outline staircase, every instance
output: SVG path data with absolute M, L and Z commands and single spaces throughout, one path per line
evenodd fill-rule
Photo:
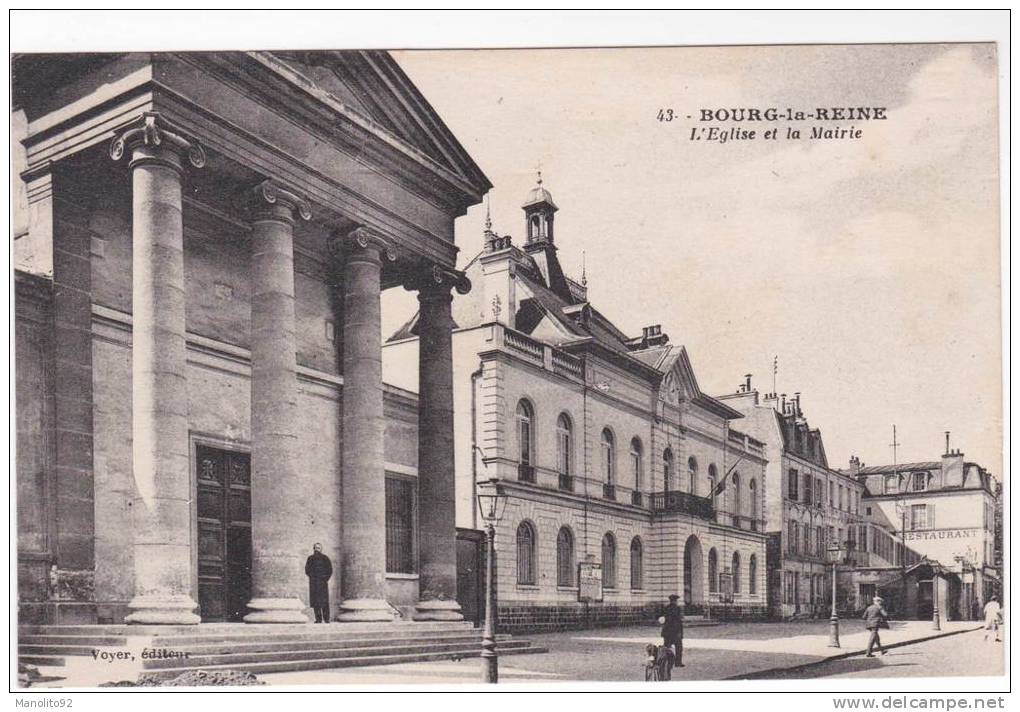
M 189 670 L 232 670 L 267 673 L 479 657 L 482 633 L 468 622 L 401 622 L 378 624 L 279 625 L 210 623 L 191 626 L 61 625 L 19 627 L 19 662 L 44 668 L 46 675 L 78 679 L 85 684 L 134 678 L 139 672 L 169 679 Z M 548 652 L 527 640 L 500 634 L 497 639 L 498 655 Z

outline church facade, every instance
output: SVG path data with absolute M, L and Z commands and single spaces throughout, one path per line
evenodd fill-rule
M 564 628 L 592 624 L 648 622 L 670 594 L 681 595 L 688 615 L 759 617 L 766 613 L 764 502 L 766 453 L 763 444 L 731 424 L 741 413 L 700 391 L 686 350 L 653 325 L 635 339 L 624 334 L 588 301 L 586 283 L 566 276 L 558 259 L 554 231 L 556 204 L 540 180 L 523 204 L 526 238 L 522 246 L 486 227 L 482 249 L 464 268 L 473 290 L 453 302 L 457 525 L 472 529 L 482 528 L 474 493 L 495 488 L 509 496 L 505 514 L 497 526 L 496 559 L 500 626 L 507 630 Z M 404 388 L 413 388 L 424 311 L 418 312 L 383 347 L 387 379 Z M 594 567 L 601 572 L 601 593 L 594 596 L 579 586 L 581 570 Z
M 292 622 L 308 620 L 308 586 L 303 563 L 317 541 L 335 565 L 330 594 L 339 620 L 458 619 L 454 510 L 453 390 L 449 324 L 451 291 L 470 287 L 455 267 L 454 220 L 489 189 L 489 182 L 392 58 L 384 52 L 229 52 L 201 53 L 18 56 L 13 61 L 17 155 L 22 183 L 16 206 L 17 491 L 19 620 L 24 623 L 193 623 L 216 620 Z M 379 293 L 390 288 L 413 289 L 423 306 L 421 379 L 412 392 L 382 383 Z

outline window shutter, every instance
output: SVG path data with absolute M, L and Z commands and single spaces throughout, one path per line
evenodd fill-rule
M 929 503 L 927 509 L 927 529 L 935 529 L 934 520 L 935 522 L 934 513 L 934 503 Z

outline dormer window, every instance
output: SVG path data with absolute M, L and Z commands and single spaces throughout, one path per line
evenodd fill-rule
M 918 472 L 913 474 L 912 481 L 912 491 L 925 491 L 927 488 L 927 472 Z
M 898 476 L 894 474 L 892 475 L 886 475 L 884 483 L 884 494 L 897 494 L 899 490 L 898 483 Z

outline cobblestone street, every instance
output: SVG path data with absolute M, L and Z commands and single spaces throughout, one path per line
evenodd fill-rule
M 689 629 L 685 642 L 684 668 L 674 669 L 674 680 L 719 680 L 737 677 L 813 677 L 842 674 L 865 675 L 875 669 L 879 675 L 922 675 L 927 668 L 923 662 L 928 650 L 948 651 L 962 643 L 981 652 L 970 658 L 975 664 L 960 668 L 959 674 L 978 675 L 1001 674 L 1003 669 L 1002 644 L 984 643 L 976 622 L 948 622 L 941 633 L 960 633 L 936 640 L 938 648 L 928 648 L 936 643 L 919 643 L 892 649 L 887 657 L 868 659 L 860 655 L 827 663 L 821 668 L 813 666 L 828 657 L 864 650 L 868 638 L 859 620 L 842 621 L 840 650 L 828 648 L 828 621 L 784 623 L 737 623 Z M 500 682 L 643 681 L 644 645 L 659 642 L 655 626 L 638 626 L 532 635 L 534 642 L 549 649 L 545 654 L 505 657 L 500 660 Z M 480 666 L 478 660 L 455 661 L 265 675 L 264 679 L 271 684 L 302 684 L 477 683 Z M 892 622 L 892 629 L 883 633 L 883 643 L 890 646 L 939 634 L 925 621 Z M 806 665 L 813 667 L 785 673 L 781 670 Z

